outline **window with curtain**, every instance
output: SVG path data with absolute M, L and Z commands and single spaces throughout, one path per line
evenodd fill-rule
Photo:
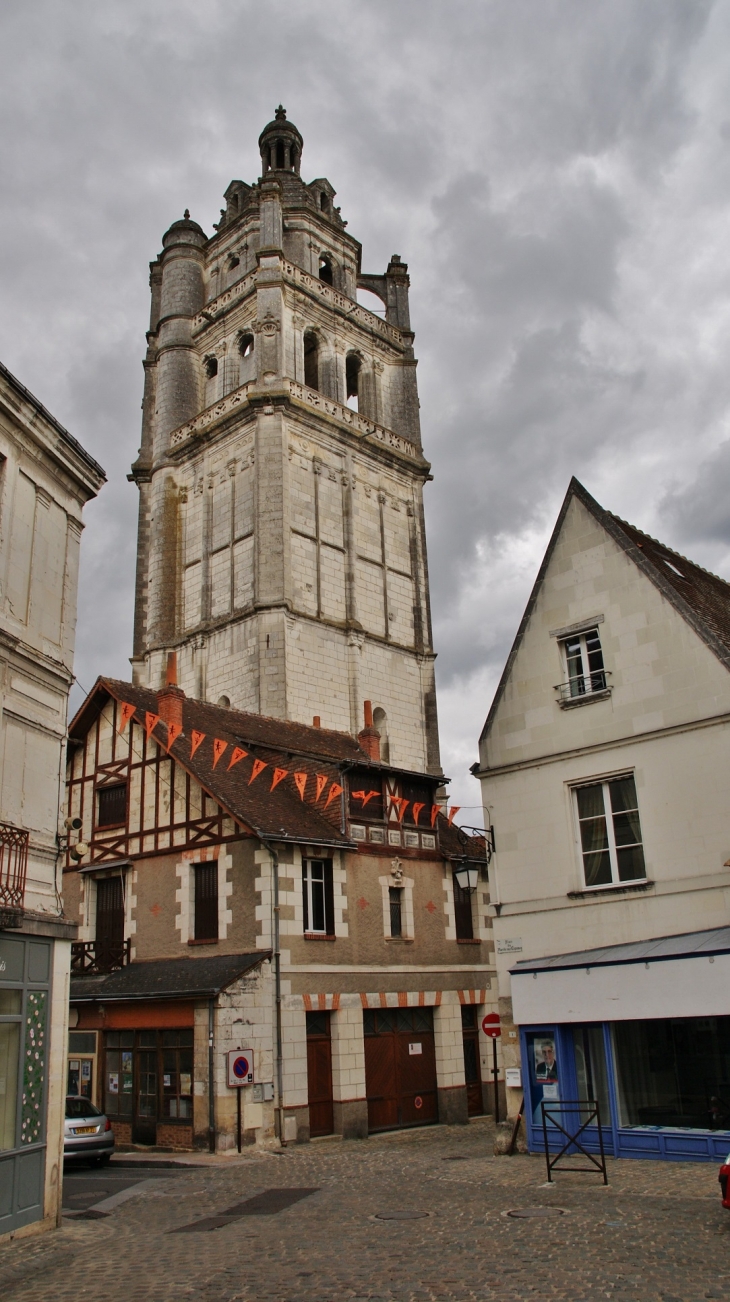
M 334 935 L 334 908 L 332 863 L 328 860 L 311 860 L 303 862 L 303 900 L 304 932 L 309 934 Z
M 577 809 L 585 884 L 588 889 L 644 879 L 646 875 L 636 787 L 633 774 L 577 788 L 574 793 Z

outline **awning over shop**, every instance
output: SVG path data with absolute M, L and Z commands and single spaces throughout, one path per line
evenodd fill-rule
M 253 953 L 215 956 L 195 959 L 173 959 L 132 963 L 108 974 L 73 977 L 70 983 L 70 1002 L 74 1004 L 96 1002 L 108 1003 L 121 1001 L 204 998 L 214 997 L 240 977 L 271 956 L 268 950 Z
M 520 960 L 510 971 L 515 1024 L 524 1025 L 730 1015 L 730 926 L 535 959 Z

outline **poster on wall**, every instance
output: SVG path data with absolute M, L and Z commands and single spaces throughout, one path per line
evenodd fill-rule
M 119 1090 L 119 1074 L 114 1072 L 108 1073 L 108 1092 L 111 1094 L 118 1094 Z

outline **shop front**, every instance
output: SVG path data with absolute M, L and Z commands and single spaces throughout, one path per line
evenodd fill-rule
M 512 970 L 513 1008 L 520 1031 L 526 1121 L 530 1151 L 544 1151 L 543 1105 L 569 1130 L 588 1118 L 594 1102 L 598 1112 L 585 1129 L 585 1147 L 597 1149 L 599 1119 L 605 1151 L 615 1156 L 676 1160 L 722 1160 L 730 1147 L 730 927 L 716 931 L 523 962 Z

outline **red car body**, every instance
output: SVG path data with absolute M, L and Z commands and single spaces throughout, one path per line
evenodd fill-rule
M 722 1206 L 730 1211 L 730 1153 L 725 1162 L 720 1168 L 718 1179 L 720 1183 L 722 1196 Z

